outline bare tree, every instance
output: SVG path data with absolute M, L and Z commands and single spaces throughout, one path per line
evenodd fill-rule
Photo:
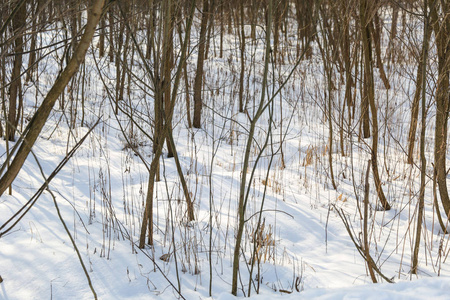
M 449 107 L 449 83 L 450 61 L 450 49 L 449 45 L 450 35 L 450 1 L 437 1 L 436 5 L 429 4 L 431 17 L 430 21 L 435 36 L 438 59 L 438 71 L 437 88 L 435 96 L 436 104 L 435 146 L 434 150 L 436 174 L 437 181 L 442 204 L 447 218 L 450 218 L 450 202 L 446 177 L 447 173 L 446 166 L 446 161 Z
M 197 63 L 197 67 L 194 84 L 194 109 L 193 124 L 192 122 L 194 128 L 201 128 L 202 97 L 203 81 L 204 65 L 206 44 L 207 28 L 208 21 L 210 8 L 209 7 L 209 0 L 203 0 L 203 6 L 201 20 L 200 29 L 200 33 L 198 49 Z
M 15 133 L 19 120 L 21 111 L 21 107 L 23 104 L 23 100 L 21 91 L 22 83 L 21 77 L 22 55 L 24 45 L 23 34 L 22 30 L 26 21 L 26 5 L 19 2 L 18 9 L 12 21 L 12 28 L 15 36 L 14 41 L 14 62 L 11 77 L 11 82 L 9 90 L 9 100 L 8 121 L 6 125 L 7 137 L 10 141 L 15 141 Z
M 237 231 L 236 242 L 234 249 L 233 262 L 232 287 L 231 293 L 236 296 L 237 292 L 238 277 L 240 260 L 241 243 L 244 230 L 246 205 L 246 197 L 247 173 L 254 134 L 257 122 L 265 108 L 265 93 L 267 84 L 269 64 L 271 49 L 270 45 L 271 37 L 270 32 L 271 32 L 273 17 L 273 0 L 269 0 L 268 10 L 267 15 L 266 36 L 264 71 L 262 84 L 260 101 L 256 112 L 251 121 L 250 125 L 249 134 L 245 150 L 242 174 L 239 193 L 238 222 L 239 222 Z
M 373 174 L 378 197 L 380 200 L 382 207 L 386 210 L 390 210 L 390 205 L 387 200 L 382 189 L 380 177 L 378 171 L 377 155 L 378 145 L 378 130 L 377 107 L 375 103 L 374 78 L 373 74 L 372 51 L 372 42 L 370 30 L 370 26 L 371 18 L 376 8 L 373 2 L 369 2 L 366 0 L 360 0 L 360 24 L 361 36 L 363 47 L 364 69 L 362 102 L 370 106 L 370 110 L 372 114 L 372 134 L 371 157 L 371 161 Z M 368 109 L 363 105 L 364 114 L 368 114 Z
M 419 192 L 417 222 L 416 235 L 413 253 L 411 272 L 413 274 L 417 274 L 418 268 L 418 260 L 421 237 L 422 225 L 424 213 L 426 169 L 425 146 L 426 116 L 426 63 L 428 59 L 429 29 L 428 31 L 429 24 L 428 1 L 424 0 L 423 12 L 424 24 L 424 29 L 422 49 L 421 60 L 422 62 L 420 72 L 421 76 L 420 84 L 422 85 L 421 89 L 421 122 L 420 145 L 420 159 L 421 163 L 420 176 L 420 188 Z

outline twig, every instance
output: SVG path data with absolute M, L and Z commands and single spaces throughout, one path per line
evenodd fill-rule
M 394 281 L 388 278 L 383 274 L 381 272 L 374 262 L 373 258 L 372 258 L 369 253 L 367 257 L 366 257 L 365 253 L 361 246 L 355 239 L 347 219 L 345 216 L 345 212 L 341 209 L 338 209 L 333 203 L 332 205 L 336 210 L 339 216 L 343 222 L 346 229 L 351 239 L 359 253 L 363 258 L 367 262 L 371 261 L 373 269 L 373 270 L 381 276 L 386 282 L 390 283 L 394 283 Z
M 83 261 L 81 257 L 80 253 L 72 236 L 70 233 L 69 229 L 67 227 L 61 214 L 57 203 L 56 198 L 50 189 L 47 188 L 48 193 L 49 192 L 53 199 L 58 216 L 60 220 L 63 225 L 65 230 L 69 237 L 76 252 L 81 265 L 88 281 L 89 286 L 94 296 L 94 299 L 98 299 L 94 288 L 91 281 L 90 277 Z
M 47 188 L 49 184 L 52 180 L 56 176 L 75 153 L 78 149 L 83 143 L 87 137 L 97 125 L 101 119 L 100 117 L 92 127 L 83 137 L 72 149 L 64 158 L 58 165 L 55 169 L 45 181 L 43 185 L 40 188 L 27 203 L 20 208 L 13 216 L 0 226 L 0 230 L 4 229 L 6 225 L 7 225 L 11 222 L 16 218 L 18 219 L 8 228 L 0 232 L 0 238 L 5 234 L 15 227 L 20 220 L 26 215 L 31 208 L 36 202 L 40 196 Z M 25 208 L 25 210 L 22 214 L 22 212 Z

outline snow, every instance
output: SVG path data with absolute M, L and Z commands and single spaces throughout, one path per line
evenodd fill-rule
M 334 127 L 333 165 L 338 187 L 336 191 L 332 189 L 327 158 L 328 124 L 324 122 L 322 96 L 318 87 L 324 83 L 317 56 L 298 66 L 306 75 L 296 73 L 275 103 L 283 102 L 283 108 L 274 105 L 273 145 L 264 150 L 260 162 L 255 165 L 259 147 L 266 138 L 269 113 L 265 113 L 258 124 L 251 156 L 251 167 L 255 166 L 255 175 L 250 190 L 243 250 L 245 258 L 241 257 L 238 297 L 231 296 L 231 269 L 237 223 L 236 211 L 243 157 L 249 125 L 248 115 L 237 113 L 236 103 L 229 104 L 236 96 L 233 68 L 240 66 L 234 40 L 228 36 L 226 55 L 232 61 L 212 57 L 206 62 L 207 86 L 212 90 L 220 87 L 218 96 L 209 91 L 205 92 L 204 122 L 201 131 L 187 128 L 184 104 L 180 96 L 174 115 L 174 137 L 182 168 L 195 203 L 195 221 L 187 223 L 185 213 L 186 206 L 173 159 L 161 159 L 161 181 L 157 183 L 154 208 L 155 246 L 138 249 L 137 245 L 147 189 L 148 172 L 143 162 L 128 148 L 113 113 L 92 58 L 87 57 L 86 66 L 89 79 L 86 126 L 69 129 L 61 110 L 56 108 L 33 150 L 38 162 L 31 154 L 13 185 L 13 193 L 0 198 L 0 227 L 25 204 L 44 182 L 39 165 L 47 178 L 66 154 L 101 115 L 103 119 L 69 162 L 49 185 L 65 222 L 75 242 L 99 299 L 179 299 L 178 288 L 185 299 L 236 299 L 248 294 L 250 257 L 262 199 L 265 199 L 262 216 L 267 243 L 260 248 L 261 259 L 252 272 L 251 297 L 256 300 L 294 299 L 449 299 L 450 269 L 446 261 L 449 250 L 448 237 L 440 232 L 433 208 L 431 182 L 427 184 L 425 225 L 419 260 L 419 275 L 410 275 L 412 246 L 415 234 L 419 170 L 405 164 L 405 156 L 396 140 L 404 142 L 409 119 L 408 92 L 400 89 L 408 79 L 399 74 L 392 76 L 392 90 L 399 89 L 397 93 L 378 92 L 379 110 L 387 113 L 380 117 L 380 128 L 392 130 L 380 139 L 379 167 L 385 191 L 393 209 L 387 212 L 377 210 L 375 187 L 371 180 L 370 236 L 371 254 L 384 274 L 396 282 L 372 284 L 363 259 L 350 238 L 338 213 L 341 209 L 353 228 L 356 239 L 361 239 L 361 225 L 355 193 L 362 199 L 370 140 L 358 141 L 355 130 L 345 144 L 347 156 L 340 155 L 336 122 Z M 8 233 L 0 238 L 0 299 L 93 299 L 92 293 L 74 248 L 58 216 L 51 194 L 46 190 L 19 223 Z M 134 112 L 142 115 L 141 126 L 150 133 L 152 99 L 136 88 L 132 93 Z M 262 65 L 258 63 L 256 72 L 249 77 L 249 116 L 253 113 L 252 101 L 258 102 Z M 135 126 L 134 138 L 143 143 L 138 147 L 148 163 L 152 160 L 151 143 Z M 26 95 L 26 114 L 33 113 L 35 87 L 30 87 Z M 260 40 L 254 49 L 257 61 L 261 61 L 263 44 Z M 41 85 L 46 91 L 55 75 L 47 74 Z M 284 135 L 283 150 L 286 167 L 282 169 L 279 142 Z M 119 114 L 118 119 L 127 130 L 131 130 L 125 114 Z M 1 164 L 5 161 L 6 146 L 3 141 L 0 145 Z M 101 69 L 112 79 L 115 73 L 110 65 Z M 285 75 L 291 65 L 286 65 L 273 76 Z M 433 119 L 430 111 L 428 135 L 432 137 Z M 429 167 L 433 148 L 427 145 Z M 212 297 L 209 297 L 210 271 L 212 275 Z M 268 168 L 272 153 L 275 158 L 269 173 Z M 99 65 L 105 66 L 110 58 L 103 58 Z M 160 258 L 170 253 L 168 262 Z M 195 52 L 189 61 L 196 62 Z

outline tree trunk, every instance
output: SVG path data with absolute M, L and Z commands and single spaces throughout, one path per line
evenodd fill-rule
M 359 6 L 360 30 L 360 34 L 363 47 L 362 48 L 361 74 L 362 82 L 361 108 L 362 120 L 363 138 L 369 138 L 370 136 L 369 98 L 370 91 L 371 85 L 371 76 L 372 62 L 371 58 L 372 56 L 371 51 L 372 51 L 370 43 L 371 42 L 369 26 L 370 20 L 368 16 L 369 10 L 367 0 L 360 0 Z
M 378 283 L 373 269 L 372 260 L 369 259 L 370 255 L 369 238 L 368 228 L 369 196 L 369 188 L 370 190 L 369 180 L 370 166 L 371 162 L 369 160 L 368 164 L 365 178 L 364 193 L 364 208 L 363 231 L 363 240 L 364 244 L 363 249 L 365 254 L 367 265 L 368 270 L 373 283 Z
M 223 58 L 223 39 L 225 27 L 224 22 L 224 0 L 220 0 L 220 8 L 219 6 L 220 12 L 220 34 L 219 53 L 219 58 Z
M 240 46 L 241 62 L 240 68 L 241 66 L 239 81 L 239 112 L 244 112 L 244 87 L 245 65 L 245 42 L 244 13 L 244 5 L 242 0 L 240 3 L 239 11 L 240 13 L 240 32 L 239 37 L 241 48 Z
M 397 4 L 393 4 L 392 19 L 389 37 L 389 41 L 387 49 L 387 57 L 388 67 L 390 62 L 393 62 L 394 59 L 393 56 L 397 50 L 395 49 L 396 45 L 395 40 L 397 36 L 397 27 L 399 11 L 399 8 Z
M 173 11 L 174 9 L 172 1 L 167 1 L 162 5 L 166 6 L 165 10 L 164 25 L 163 46 L 163 50 L 162 69 L 161 73 L 163 77 L 162 87 L 162 91 L 164 100 L 164 120 L 171 112 L 171 76 L 174 63 L 173 46 L 173 39 L 174 21 L 175 15 Z M 168 157 L 173 157 L 174 155 L 173 150 L 169 141 L 166 137 L 166 144 L 168 151 Z M 170 133 L 172 130 L 172 124 L 166 124 Z
M 434 151 L 435 157 L 435 165 L 439 192 L 446 216 L 450 218 L 450 201 L 447 187 L 446 172 L 447 133 L 449 106 L 449 78 L 450 56 L 450 46 L 449 42 L 450 32 L 450 19 L 448 16 L 450 12 L 450 5 L 449 1 L 442 1 L 441 8 L 444 17 L 442 22 L 439 22 L 438 11 L 435 5 L 431 12 L 432 24 L 436 38 L 436 44 L 438 55 L 438 75 L 436 95 L 436 115 L 435 138 L 435 147 Z
M 108 23 L 109 29 L 109 50 L 108 54 L 109 56 L 110 62 L 114 62 L 114 34 L 113 34 L 115 29 L 114 22 L 114 6 L 113 6 L 109 9 L 108 14 L 108 19 L 109 25 Z
M 208 19 L 207 30 L 207 34 L 205 42 L 205 55 L 204 53 L 205 60 L 208 59 L 209 51 L 210 48 L 211 34 L 213 32 L 214 24 L 215 1 L 213 0 L 208 0 L 210 1 L 209 5 L 210 9 Z
M 418 258 L 421 239 L 422 224 L 424 211 L 424 204 L 426 172 L 425 143 L 426 119 L 426 63 L 428 59 L 428 22 L 429 18 L 427 13 L 428 7 L 427 0 L 424 0 L 424 34 L 421 59 L 423 63 L 420 72 L 422 78 L 421 109 L 422 119 L 421 123 L 420 146 L 420 158 L 421 162 L 420 177 L 420 186 L 418 204 L 418 210 L 416 234 L 413 256 L 413 261 L 411 271 L 412 274 L 417 274 L 418 268 Z
M 25 24 L 26 18 L 26 5 L 22 4 L 13 19 L 12 22 L 13 31 L 15 35 L 14 44 L 14 63 L 11 76 L 11 83 L 9 91 L 10 96 L 9 100 L 8 121 L 6 125 L 7 131 L 7 136 L 9 141 L 15 141 L 15 132 L 17 128 L 18 123 L 18 119 L 20 112 L 17 108 L 17 102 L 20 97 L 21 83 L 21 79 L 20 75 L 21 71 L 23 46 L 24 45 L 22 33 L 20 32 Z
M 187 70 L 187 65 L 184 61 L 183 66 L 183 75 L 185 86 L 185 94 L 186 100 L 185 98 L 186 104 L 186 119 L 188 124 L 188 128 L 192 128 L 192 123 L 190 109 L 190 91 L 189 78 Z M 181 22 L 178 22 L 178 32 L 179 40 L 182 41 L 182 33 Z
M 373 76 L 372 51 L 370 31 L 370 20 L 368 19 L 369 13 L 373 8 L 368 4 L 367 0 L 360 0 L 360 15 L 361 35 L 363 47 L 364 66 L 363 97 L 370 107 L 370 110 L 372 114 L 372 140 L 371 159 L 373 175 L 378 196 L 382 206 L 385 210 L 389 210 L 390 206 L 386 198 L 382 189 L 381 182 L 378 171 L 377 160 L 378 133 L 377 112 L 377 107 L 375 103 L 374 81 Z
M 382 60 L 381 47 L 381 33 L 382 35 L 381 28 L 380 20 L 378 14 L 379 13 L 375 13 L 374 19 L 372 23 L 371 27 L 373 34 L 373 38 L 375 46 L 376 59 L 376 63 L 377 67 L 379 70 L 380 76 L 386 89 L 390 89 L 390 86 L 389 81 L 385 72 L 384 67 Z
M 421 56 L 418 67 L 416 81 L 416 88 L 413 100 L 411 112 L 411 118 L 409 131 L 408 136 L 407 164 L 413 164 L 414 162 L 413 154 L 415 146 L 416 134 L 417 126 L 418 122 L 419 108 L 421 93 L 422 85 L 423 87 L 422 80 L 422 69 L 424 65 L 423 56 Z
M 146 36 L 147 34 L 146 54 L 145 58 L 147 59 L 151 59 L 152 49 L 152 44 L 154 40 L 155 26 L 154 22 L 155 16 L 155 12 L 153 0 L 149 0 L 149 7 L 150 11 L 148 13 L 147 27 Z
M 275 0 L 274 14 L 273 19 L 273 52 L 274 62 L 277 63 L 279 62 L 279 35 L 281 20 L 281 9 L 282 5 L 281 1 L 284 1 L 282 0 Z M 268 30 L 272 30 L 272 28 L 268 28 Z
M 170 133 L 167 126 L 161 129 L 161 134 L 154 136 L 154 147 L 157 146 L 154 150 L 154 156 L 150 168 L 149 180 L 143 220 L 140 235 L 139 248 L 145 248 L 145 236 L 148 228 L 148 242 L 151 246 L 153 243 L 153 199 L 154 181 L 158 171 L 159 161 L 162 151 L 164 139 L 169 136 L 169 142 L 174 146 Z M 186 62 L 187 45 L 189 41 L 192 22 L 195 7 L 192 3 L 190 13 L 186 27 L 186 32 L 177 69 L 175 78 L 173 81 L 173 88 L 169 114 L 165 116 L 166 124 L 171 124 L 175 102 L 182 70 Z M 193 204 L 190 198 L 189 192 L 187 190 L 187 185 L 181 173 L 181 167 L 176 156 L 176 152 L 174 152 L 178 171 L 183 188 L 187 203 L 187 208 L 188 220 L 190 221 L 194 220 Z M 156 73 L 153 77 L 157 77 Z M 157 102 L 155 98 L 155 103 Z
M 32 23 L 30 47 L 29 51 L 30 51 L 28 62 L 28 69 L 26 77 L 26 82 L 30 81 L 32 78 L 33 72 L 38 68 L 35 66 L 36 60 L 36 52 L 37 30 L 37 25 L 36 27 L 37 19 L 37 13 L 39 12 L 40 8 L 41 1 L 37 1 L 35 10 L 32 7 Z
M 250 127 L 244 157 L 243 167 L 240 187 L 238 209 L 238 227 L 236 237 L 236 242 L 233 257 L 232 280 L 232 288 L 231 292 L 235 297 L 237 294 L 238 275 L 239 271 L 240 255 L 242 239 L 244 231 L 246 205 L 245 194 L 247 183 L 247 172 L 250 159 L 250 154 L 256 127 L 256 123 L 263 112 L 265 95 L 268 73 L 270 54 L 271 49 L 270 44 L 271 39 L 270 34 L 272 25 L 273 11 L 273 0 L 269 0 L 269 6 L 267 14 L 266 37 L 264 69 L 263 82 L 262 81 L 261 96 L 259 106 L 254 117 L 250 123 Z
M 104 57 L 105 53 L 105 29 L 106 25 L 105 18 L 102 18 L 100 27 L 101 27 L 100 31 L 99 44 L 99 55 L 100 57 Z
M 197 65 L 197 69 L 194 84 L 194 105 L 193 128 L 201 128 L 201 122 L 202 100 L 203 74 L 204 63 L 205 55 L 205 47 L 207 28 L 209 12 L 209 0 L 203 0 L 203 8 L 200 29 L 200 36 L 198 49 Z

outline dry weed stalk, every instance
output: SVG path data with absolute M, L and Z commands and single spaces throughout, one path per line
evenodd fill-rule
M 262 262 L 264 263 L 269 260 L 274 258 L 274 253 L 275 241 L 273 237 L 272 227 L 273 226 L 269 225 L 266 231 L 265 224 L 265 218 L 261 226 L 257 230 L 252 232 L 252 243 L 256 243 L 256 256 L 255 254 L 256 259 L 251 260 L 249 264 L 254 264 L 257 259 L 258 264 Z

